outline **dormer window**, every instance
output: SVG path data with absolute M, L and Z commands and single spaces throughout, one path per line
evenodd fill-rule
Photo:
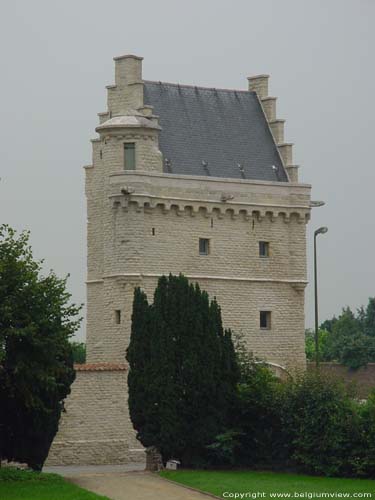
M 125 143 L 124 146 L 124 169 L 127 170 L 135 170 L 135 143 Z

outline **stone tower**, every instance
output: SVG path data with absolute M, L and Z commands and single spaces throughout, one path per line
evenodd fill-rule
M 224 325 L 240 335 L 250 350 L 279 369 L 292 370 L 305 367 L 304 340 L 304 291 L 306 284 L 306 224 L 311 216 L 310 186 L 298 182 L 298 167 L 292 162 L 292 144 L 284 142 L 284 121 L 276 118 L 276 98 L 268 96 L 268 75 L 250 77 L 248 90 L 213 89 L 142 80 L 142 57 L 128 55 L 115 58 L 115 84 L 108 86 L 108 110 L 99 114 L 98 137 L 92 140 L 94 161 L 86 169 L 88 261 L 87 278 L 87 365 L 81 366 L 49 458 L 49 463 L 124 463 L 142 458 L 143 453 L 134 436 L 127 411 L 125 351 L 129 341 L 134 286 L 142 286 L 151 300 L 159 275 L 183 273 L 217 299 L 222 308 Z

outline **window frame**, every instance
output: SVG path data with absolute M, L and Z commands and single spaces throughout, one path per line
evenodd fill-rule
M 261 330 L 271 330 L 272 328 L 272 311 L 268 310 L 260 310 L 259 313 L 259 326 Z M 265 320 L 266 326 L 262 326 L 262 315 L 265 314 Z
M 261 258 L 269 258 L 270 256 L 270 242 L 268 241 L 263 240 L 259 240 L 258 244 L 259 256 Z M 262 253 L 261 250 L 262 248 L 265 249 L 265 253 Z
M 115 309 L 114 314 L 114 320 L 116 325 L 120 325 L 121 323 L 121 318 L 122 314 L 121 313 L 121 309 Z
M 199 255 L 202 256 L 206 256 L 210 254 L 210 239 L 208 238 L 201 238 L 200 236 L 198 244 Z M 205 250 L 207 251 L 202 252 L 201 249 L 201 242 L 205 242 Z
M 123 143 L 123 166 L 124 170 L 128 171 L 132 171 L 136 170 L 137 158 L 136 143 L 133 141 L 127 141 Z M 126 147 L 129 145 L 133 145 L 134 157 L 134 166 L 133 168 L 129 168 L 127 167 L 126 154 Z

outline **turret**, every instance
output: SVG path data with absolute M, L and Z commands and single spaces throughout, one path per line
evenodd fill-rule
M 106 164 L 111 173 L 122 170 L 155 171 L 162 171 L 162 155 L 159 149 L 159 129 L 158 118 L 153 113 L 152 107 L 143 104 L 142 58 L 132 55 L 125 55 L 114 58 L 115 64 L 115 84 L 107 86 L 108 96 L 107 100 L 108 110 L 103 113 L 99 113 L 99 119 L 100 123 L 96 130 L 100 136 L 100 141 L 94 148 L 94 158 L 95 156 L 95 149 L 99 148 L 99 156 Z

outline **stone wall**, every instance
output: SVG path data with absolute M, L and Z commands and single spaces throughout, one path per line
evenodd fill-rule
M 134 286 L 142 286 L 148 294 L 150 302 L 159 276 L 183 272 L 191 281 L 197 281 L 212 297 L 216 296 L 222 308 L 225 325 L 241 335 L 248 346 L 258 356 L 290 368 L 305 368 L 304 341 L 304 288 L 306 284 L 306 239 L 305 232 L 310 210 L 309 186 L 256 181 L 202 178 L 135 172 L 119 172 L 109 174 L 109 181 L 102 190 L 90 191 L 90 196 L 102 199 L 96 203 L 104 209 L 105 225 L 100 218 L 89 217 L 90 237 L 88 243 L 89 264 L 88 283 L 88 327 L 87 348 L 88 362 L 123 362 L 130 335 L 131 312 Z M 259 315 L 261 310 L 271 311 L 271 330 L 260 330 Z M 210 239 L 209 255 L 199 255 L 199 238 Z M 268 258 L 259 257 L 259 241 L 269 241 L 270 254 Z M 90 183 L 94 183 L 95 176 L 101 176 L 101 170 L 90 172 Z M 121 324 L 116 324 L 115 310 L 121 311 Z M 228 202 L 221 201 L 223 196 L 229 196 Z M 102 246 L 98 253 L 98 240 Z
M 51 447 L 46 466 L 58 465 L 123 464 L 137 462 L 145 463 L 145 454 L 140 443 L 136 440 L 134 431 L 129 416 L 127 401 L 127 373 L 125 365 L 106 364 L 102 363 L 94 365 L 76 365 L 76 379 L 72 386 L 72 391 L 65 402 L 65 410 L 60 421 L 59 430 Z

